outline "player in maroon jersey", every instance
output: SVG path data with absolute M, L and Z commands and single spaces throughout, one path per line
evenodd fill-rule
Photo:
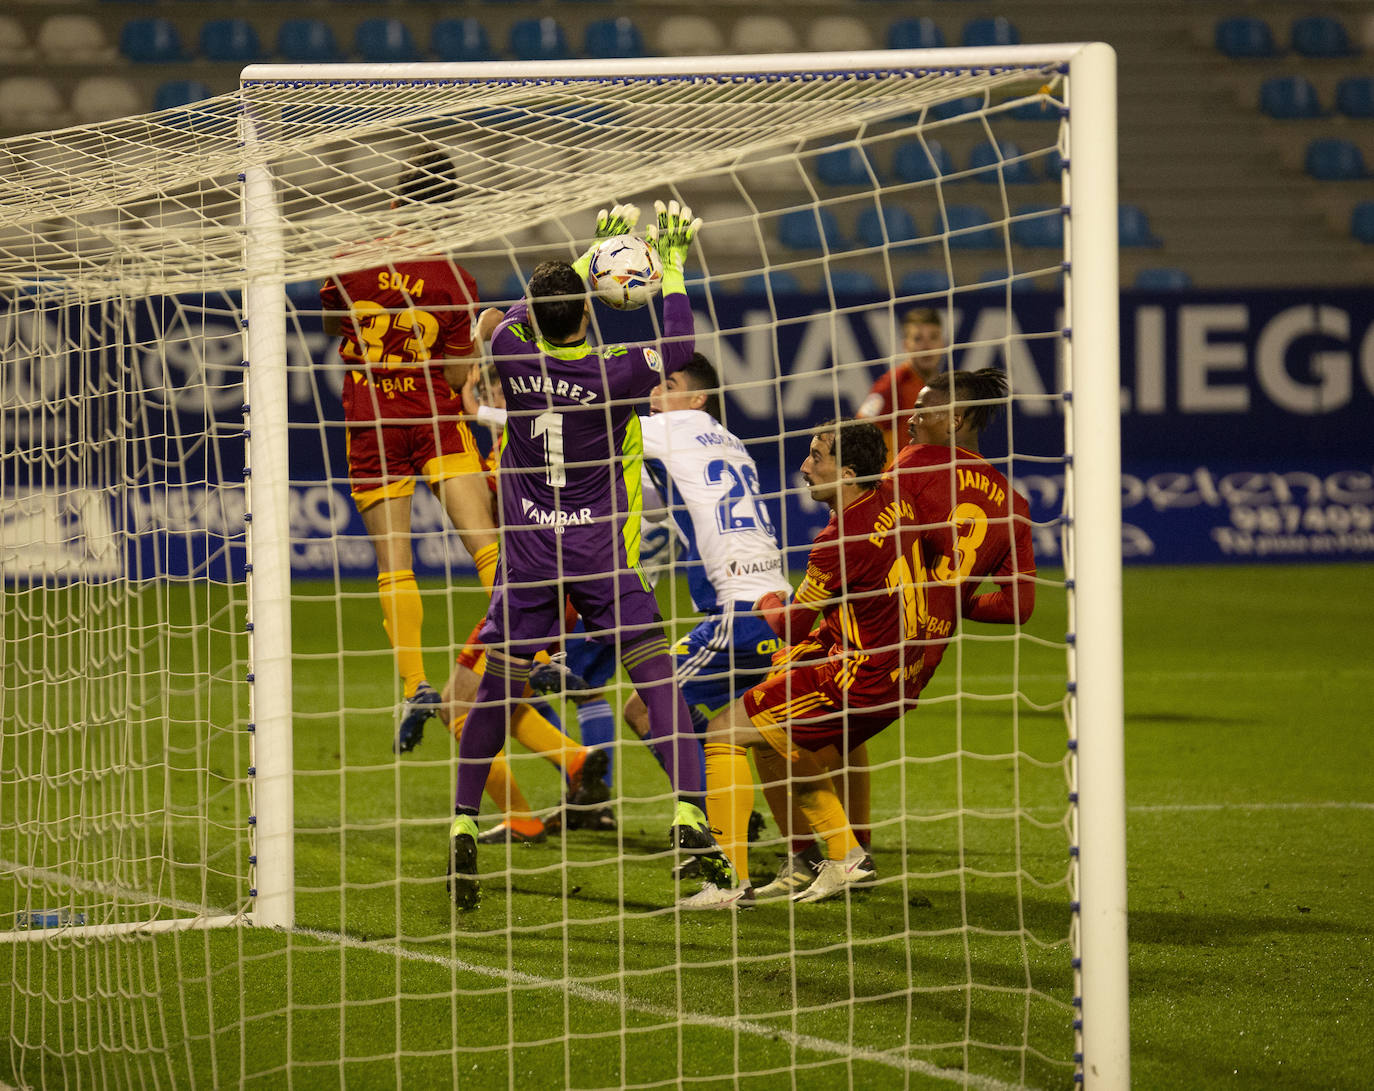
M 348 369 L 342 395 L 347 432 L 347 454 L 352 495 L 376 552 L 384 627 L 395 651 L 405 699 L 394 750 L 407 752 L 421 741 L 425 721 L 438 710 L 440 695 L 426 680 L 422 654 L 422 602 L 413 571 L 410 506 L 417 478 L 425 481 L 438 496 L 475 563 L 483 586 L 490 592 L 498 556 L 498 539 L 485 473 L 476 444 L 465 420 L 459 391 L 474 360 L 473 317 L 478 300 L 475 282 L 467 271 L 448 258 L 435 256 L 372 267 L 333 276 L 320 289 L 325 333 L 342 337 L 341 355 Z M 453 200 L 459 191 L 454 166 L 445 154 L 434 149 L 416 158 L 400 178 L 393 209 L 404 203 L 440 203 Z

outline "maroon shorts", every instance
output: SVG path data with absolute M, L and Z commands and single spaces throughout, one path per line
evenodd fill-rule
M 412 495 L 417 477 L 433 485 L 443 480 L 469 473 L 485 473 L 483 464 L 467 422 L 455 418 L 412 424 L 374 423 L 349 425 L 347 432 L 347 454 L 352 494 L 361 511 L 382 498 Z

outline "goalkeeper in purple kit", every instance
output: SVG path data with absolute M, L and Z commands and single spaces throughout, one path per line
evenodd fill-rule
M 574 263 L 545 262 L 533 270 L 527 298 L 504 312 L 486 310 L 479 321 L 479 337 L 490 338 L 492 356 L 502 384 L 508 413 L 501 466 L 502 555 L 491 604 L 478 638 L 487 646 L 486 669 L 460 741 L 454 820 L 450 832 L 450 891 L 458 908 L 476 908 L 480 891 L 476 873 L 477 813 L 490 762 L 505 743 L 508 707 L 522 699 L 533 657 L 561 635 L 565 598 L 580 612 L 590 639 L 618 645 L 620 661 L 649 711 L 651 745 L 657 750 L 680 798 L 669 838 L 677 847 L 702 854 L 704 872 L 723 865 L 702 810 L 704 783 L 700 754 L 687 709 L 674 683 L 674 666 L 656 600 L 638 564 L 639 496 L 642 456 L 637 407 L 665 376 L 688 364 L 694 351 L 693 321 L 682 266 L 699 224 L 688 209 L 656 202 L 657 221 L 646 234 L 663 262 L 663 339 L 660 345 L 587 345 L 592 303 L 585 280 L 592 250 Z M 620 205 L 598 217 L 596 240 L 632 231 L 639 210 Z

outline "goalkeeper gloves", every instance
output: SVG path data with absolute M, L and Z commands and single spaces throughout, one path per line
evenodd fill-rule
M 573 263 L 573 268 L 584 281 L 587 277 L 593 253 L 599 243 L 608 238 L 631 233 L 639 219 L 639 208 L 632 204 L 615 204 L 609 212 L 605 209 L 599 210 L 594 234 L 594 241 L 584 254 Z
M 688 249 L 702 223 L 700 218 L 693 218 L 691 209 L 672 200 L 666 207 L 662 201 L 655 201 L 656 223 L 650 225 L 645 237 L 657 251 L 663 264 L 663 291 L 685 291 L 684 265 Z

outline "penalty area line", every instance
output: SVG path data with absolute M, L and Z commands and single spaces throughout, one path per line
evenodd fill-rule
M 625 1008 L 639 1014 L 652 1016 L 680 1024 L 732 1032 L 784 1042 L 797 1048 L 857 1061 L 866 1061 L 983 1091 L 1028 1091 L 1023 1086 L 947 1068 L 889 1052 L 856 1048 L 835 1041 L 797 1033 L 748 1020 L 666 1008 L 658 1005 L 624 1002 L 620 993 L 581 984 L 574 981 L 547 978 L 515 970 L 501 969 L 468 962 L 458 958 L 413 950 L 393 943 L 372 943 L 341 933 L 298 927 L 290 930 L 292 934 L 352 949 L 387 955 L 405 961 L 422 962 L 520 985 L 565 991 L 573 999 Z

